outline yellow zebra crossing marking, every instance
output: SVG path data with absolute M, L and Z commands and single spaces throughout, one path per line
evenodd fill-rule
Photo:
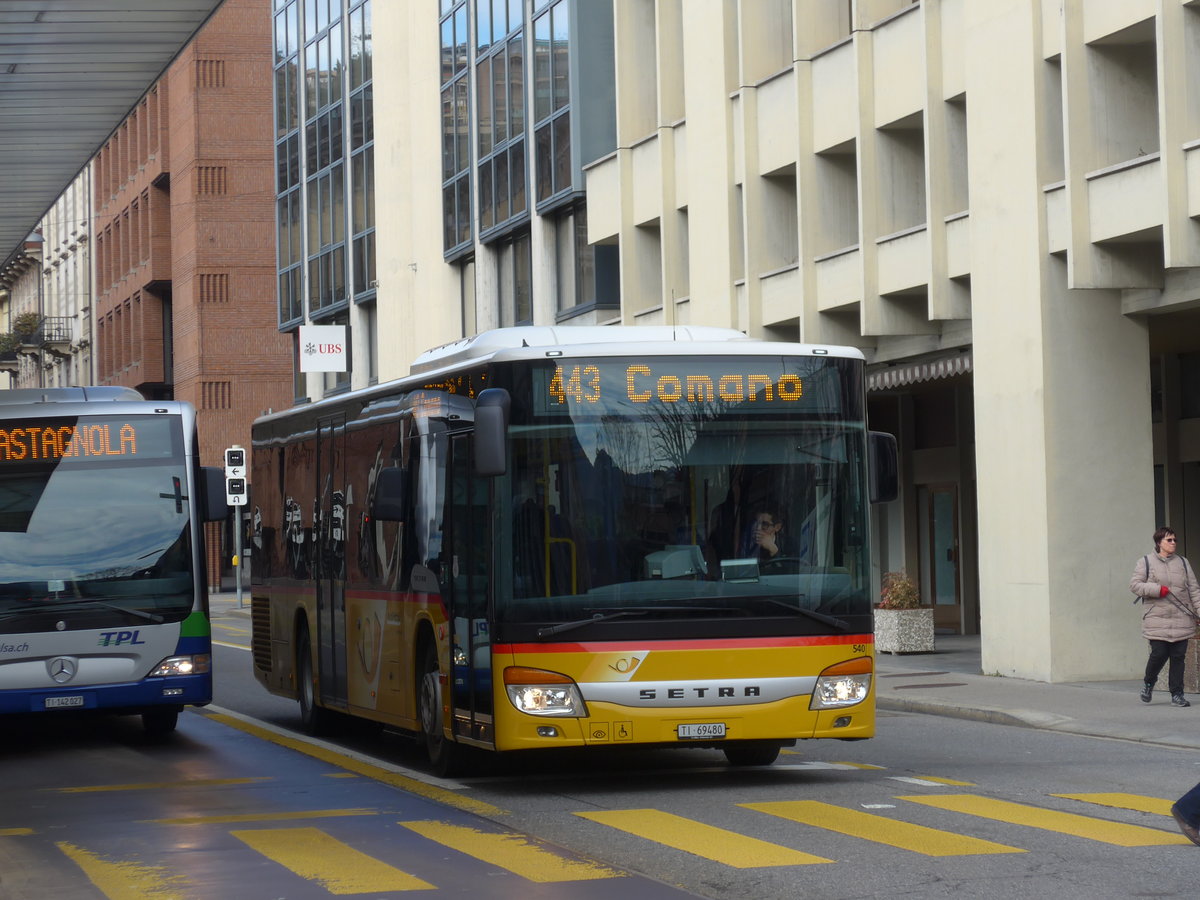
M 112 861 L 67 842 L 59 842 L 55 845 L 69 858 L 76 863 L 93 884 L 110 900 L 182 900 L 187 883 L 181 877 L 168 875 L 166 867 L 142 865 L 131 861 Z
M 1165 799 L 1122 793 L 1071 793 L 1067 794 L 1052 794 L 1051 796 L 1067 799 L 1071 799 L 1091 804 L 1115 808 L 1125 809 L 1169 816 L 1172 801 Z
M 1113 822 L 1086 816 L 969 794 L 932 796 L 908 796 L 896 798 L 940 809 L 960 812 L 979 817 L 1070 835 L 1117 846 L 1132 847 L 1187 844 L 1188 839 L 1180 834 L 1142 826 Z
M 827 863 L 831 860 L 732 832 L 669 813 L 651 809 L 637 809 L 574 813 L 580 817 L 686 852 L 736 868 L 750 868 Z
M 335 895 L 438 889 L 436 885 L 358 850 L 313 826 L 230 830 L 230 834 L 256 852 Z M 831 860 L 654 809 L 575 812 L 578 817 L 733 868 L 811 865 Z M 1027 852 L 1019 848 L 818 801 L 777 801 L 737 804 L 745 809 L 933 857 Z M 626 877 L 626 873 L 592 861 L 568 857 L 520 833 L 495 833 L 441 821 L 401 821 L 397 824 L 424 838 L 537 884 Z M 896 800 L 991 820 L 1070 835 L 1122 847 L 1188 845 L 1186 838 L 1171 831 L 1123 823 L 972 794 L 897 796 Z M 114 858 L 61 840 L 55 844 L 108 900 L 187 900 L 193 886 L 164 866 Z M 1169 816 L 1171 800 L 1126 793 L 1066 793 L 1048 795 L 1100 806 Z M 159 824 L 211 824 L 379 814 L 375 809 L 345 809 L 287 813 L 268 813 L 152 820 Z M 2 828 L 0 836 L 33 835 L 31 828 Z M 134 786 L 113 785 L 95 790 L 115 790 Z
M 0 828 L 0 837 L 9 836 L 25 836 L 35 834 L 34 830 L 30 828 L 16 827 L 11 828 Z
M 743 807 L 805 824 L 930 856 L 946 856 L 1026 852 L 1021 849 L 872 814 L 816 801 L 775 801 L 769 802 L 738 804 Z
M 398 823 L 428 839 L 538 883 L 591 880 L 622 877 L 627 874 L 591 861 L 567 858 L 545 847 L 531 842 L 526 835 L 515 833 L 487 833 L 470 827 L 435 821 L 407 821 Z
M 232 835 L 260 853 L 305 879 L 319 883 L 332 894 L 340 895 L 375 892 L 421 890 L 435 889 L 434 885 L 363 853 L 315 828 L 298 828 L 232 831 Z

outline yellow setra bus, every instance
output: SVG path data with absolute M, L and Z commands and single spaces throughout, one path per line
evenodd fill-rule
M 732 765 L 768 764 L 799 738 L 867 739 L 874 734 L 872 603 L 869 573 L 869 504 L 895 496 L 896 443 L 865 428 L 864 357 L 855 349 L 758 341 L 732 330 L 676 327 L 526 327 L 495 330 L 429 351 L 417 358 L 407 378 L 262 417 L 252 434 L 252 638 L 255 675 L 269 691 L 297 699 L 306 729 L 320 733 L 348 714 L 421 735 L 435 770 L 446 774 L 464 766 L 468 748 L 502 751 L 621 745 L 719 747 Z

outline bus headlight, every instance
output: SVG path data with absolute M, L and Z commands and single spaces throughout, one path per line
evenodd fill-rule
M 211 668 L 211 657 L 207 654 L 197 654 L 193 655 L 174 656 L 163 659 L 146 677 L 163 677 L 202 674 L 208 673 Z
M 873 668 L 872 660 L 868 657 L 862 657 L 832 666 L 823 671 L 816 681 L 810 703 L 810 709 L 816 710 L 846 707 L 855 705 L 865 700 L 869 693 Z
M 566 717 L 587 717 L 587 709 L 578 687 L 572 679 L 559 673 L 524 667 L 509 667 L 504 670 L 504 682 L 509 699 L 518 710 L 532 715 Z

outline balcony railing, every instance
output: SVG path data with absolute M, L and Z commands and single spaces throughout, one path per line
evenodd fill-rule
M 53 344 L 70 343 L 72 339 L 72 319 L 68 317 L 48 317 L 43 318 L 38 334 L 34 337 L 34 342 L 42 344 Z

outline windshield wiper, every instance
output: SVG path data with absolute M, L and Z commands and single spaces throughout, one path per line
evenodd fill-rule
M 140 617 L 155 623 L 161 623 L 165 621 L 165 617 L 156 613 L 152 613 L 139 609 L 103 601 L 96 601 L 82 601 L 78 604 L 81 609 L 89 605 L 97 605 L 108 609 L 125 613 Z
M 29 604 L 0 611 L 0 620 L 16 617 L 33 613 L 56 613 L 69 610 L 85 610 L 93 606 L 98 606 L 111 610 L 137 616 L 157 624 L 165 621 L 163 616 L 142 610 L 108 602 L 95 600 L 79 600 L 74 598 L 64 601 L 51 601 L 34 604 Z
M 767 602 L 785 609 L 791 613 L 796 613 L 835 628 L 843 632 L 849 631 L 851 626 L 843 620 L 773 598 L 765 598 Z
M 646 615 L 650 608 L 628 608 L 617 610 L 610 610 L 605 612 L 597 611 L 589 618 L 560 623 L 550 626 L 544 626 L 539 628 L 536 633 L 538 637 L 546 637 L 597 622 L 630 616 Z
M 591 617 L 539 628 L 536 633 L 538 637 L 545 637 L 571 630 L 597 622 L 632 616 L 639 616 L 662 612 L 696 614 L 743 614 L 744 610 L 721 607 L 691 606 L 652 606 L 648 607 L 631 607 L 595 611 Z
M 42 604 L 11 607 L 0 611 L 0 620 L 4 620 L 21 616 L 31 613 L 43 612 L 48 611 L 54 607 Z

